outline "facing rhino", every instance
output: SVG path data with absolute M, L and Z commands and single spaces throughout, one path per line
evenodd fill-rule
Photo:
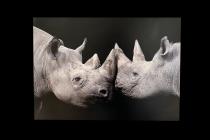
M 146 61 L 143 53 L 137 40 L 136 40 L 133 52 L 133 61 L 130 61 L 116 43 L 115 47 L 118 71 L 117 78 L 115 82 L 115 86 L 119 89 L 121 89 L 124 94 L 136 98 L 142 98 L 150 96 L 156 93 L 165 93 L 163 92 L 171 93 L 179 97 L 180 93 L 180 43 L 170 43 L 166 36 L 161 39 L 160 48 L 151 61 Z
M 113 87 L 113 83 L 116 69 L 114 50 L 114 48 L 110 53 L 102 66 L 100 68 L 100 62 L 96 53 L 84 65 L 82 62 L 82 52 L 85 47 L 86 40 L 75 50 L 65 47 L 62 41 L 43 31 L 33 26 L 33 42 L 34 64 L 34 93 L 35 97 L 41 97 L 48 93 L 54 93 L 56 97 L 62 101 L 67 103 L 71 103 L 75 105 L 85 107 L 90 103 L 94 103 L 98 98 L 103 99 L 110 99 L 112 94 Z

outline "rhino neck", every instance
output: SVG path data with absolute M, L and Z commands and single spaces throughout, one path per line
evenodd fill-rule
M 178 96 L 180 96 L 180 56 L 178 57 L 174 60 L 173 78 L 173 87 L 174 93 Z
M 158 78 L 157 80 L 159 84 L 160 89 L 163 89 L 163 91 L 169 91 L 168 93 L 172 94 L 179 97 L 180 93 L 180 55 L 178 55 L 175 57 L 170 61 L 165 62 L 163 66 L 158 68 L 157 73 L 158 71 Z
M 140 97 L 146 97 L 161 93 L 177 94 L 178 89 L 177 88 L 177 82 L 178 78 L 177 74 L 179 73 L 175 73 L 175 69 L 177 68 L 174 68 L 172 63 L 168 63 L 161 65 L 151 61 L 150 66 L 146 73 L 146 74 L 141 81 L 143 83 L 139 83 L 142 85 L 139 90 L 141 94 Z
M 180 43 L 174 43 L 170 48 L 168 51 L 168 55 L 167 55 L 164 57 L 160 56 L 159 53 L 156 54 L 152 61 L 152 65 L 150 72 L 152 72 L 148 75 L 153 75 L 153 81 L 156 81 L 157 84 L 156 85 L 157 89 L 174 95 L 179 96 L 180 92 L 180 54 L 181 48 Z
M 173 94 L 174 94 L 179 97 L 180 95 L 180 61 L 181 49 L 181 45 L 180 43 L 177 43 L 173 44 L 173 45 L 171 49 L 172 49 L 173 58 L 172 61 L 168 63 L 167 69 L 171 70 L 169 71 L 170 73 L 173 77 L 172 87 L 173 89 Z
M 45 72 L 46 70 L 46 57 L 47 53 L 46 49 L 50 41 L 52 40 L 53 36 L 35 27 L 33 27 L 33 52 L 34 58 L 33 62 L 34 76 L 34 89 L 35 93 L 34 94 L 35 96 L 40 97 L 47 93 L 51 91 L 49 87 Z
M 39 58 L 41 59 L 37 59 L 34 61 L 39 61 L 39 64 L 35 65 L 34 66 L 34 86 L 35 96 L 40 97 L 41 97 L 51 92 L 51 88 L 50 88 L 48 80 L 46 74 L 46 59 L 43 55 L 42 57 Z

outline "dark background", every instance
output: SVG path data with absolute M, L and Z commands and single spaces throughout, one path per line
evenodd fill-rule
M 133 48 L 135 39 L 138 39 L 145 56 L 146 60 L 150 61 L 160 46 L 160 39 L 166 35 L 170 41 L 175 42 L 181 41 L 181 18 L 33 18 L 33 25 L 45 31 L 54 36 L 61 38 L 66 46 L 74 49 L 81 44 L 84 38 L 87 37 L 88 42 L 86 48 L 83 53 L 83 63 L 95 53 L 99 53 L 98 54 L 102 64 L 110 51 L 114 47 L 115 41 L 121 47 L 127 56 L 131 59 L 133 54 Z M 112 102 L 109 103 L 99 104 L 86 109 L 82 109 L 74 106 L 64 104 L 56 99 L 53 95 L 45 98 L 44 101 L 44 106 L 42 112 L 35 118 L 44 119 L 127 119 L 150 120 L 179 120 L 179 98 L 172 96 L 159 96 L 141 100 L 130 99 L 121 95 L 119 92 L 116 92 Z

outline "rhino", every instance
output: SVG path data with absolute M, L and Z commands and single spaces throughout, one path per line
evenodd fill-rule
M 82 44 L 77 48 L 75 50 L 70 48 L 65 47 L 63 41 L 36 27 L 33 27 L 33 52 L 34 58 L 33 62 L 34 80 L 34 96 L 39 99 L 46 95 L 53 94 L 60 100 L 66 103 L 81 107 L 86 107 L 90 104 L 92 104 L 99 100 L 104 100 L 108 101 L 112 98 L 112 94 L 114 85 L 114 78 L 116 74 L 116 65 L 114 49 L 111 50 L 102 66 L 96 53 L 88 60 L 83 65 L 82 60 L 82 52 L 84 49 L 87 42 L 85 38 Z
M 144 99 L 148 97 L 154 97 L 154 95 L 158 95 L 160 93 L 164 93 L 164 95 L 173 95 L 179 98 L 180 96 L 180 52 L 181 44 L 180 42 L 174 43 L 170 43 L 166 35 L 162 38 L 161 38 L 159 50 L 156 53 L 151 61 L 146 61 L 144 55 L 138 42 L 138 40 L 135 41 L 133 52 L 133 60 L 131 61 L 124 53 L 117 43 L 115 44 L 116 58 L 118 71 L 117 76 L 115 83 L 115 87 L 119 90 L 125 95 L 133 98 L 140 99 Z

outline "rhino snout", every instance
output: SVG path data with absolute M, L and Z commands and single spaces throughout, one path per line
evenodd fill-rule
M 115 85 L 118 85 L 118 79 L 115 80 Z

